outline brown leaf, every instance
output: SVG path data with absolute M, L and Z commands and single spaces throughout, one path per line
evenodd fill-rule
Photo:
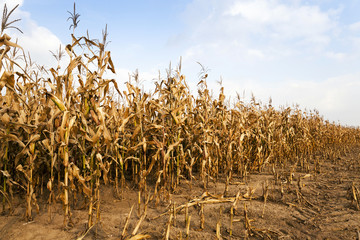
M 12 72 L 4 71 L 0 79 L 0 92 L 4 86 L 7 85 L 11 87 L 12 88 L 14 88 L 15 82 L 14 78 L 14 74 Z

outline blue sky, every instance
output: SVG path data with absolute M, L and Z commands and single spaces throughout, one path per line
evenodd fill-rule
M 208 85 L 216 95 L 219 88 L 218 79 L 222 78 L 227 96 L 234 96 L 238 92 L 248 100 L 252 93 L 263 102 L 267 102 L 271 96 L 274 105 L 291 106 L 298 103 L 302 109 L 318 109 L 325 119 L 347 125 L 360 126 L 360 1 L 350 0 L 343 1 L 325 0 L 304 1 L 300 0 L 175 0 L 89 1 L 76 1 L 77 12 L 81 15 L 79 25 L 74 34 L 78 36 L 85 35 L 88 29 L 92 38 L 101 38 L 101 30 L 108 24 L 110 43 L 108 47 L 111 52 L 117 71 L 117 79 L 120 84 L 128 80 L 128 74 L 138 69 L 146 88 L 152 85 L 152 79 L 157 77 L 159 69 L 163 74 L 171 61 L 175 67 L 181 55 L 183 60 L 183 71 L 191 88 L 195 93 L 200 69 L 199 62 L 209 69 Z M 38 63 L 52 66 L 53 60 L 48 50 L 55 51 L 60 44 L 67 44 L 70 39 L 70 34 L 67 10 L 72 11 L 74 1 L 66 0 L 6 0 L 8 4 L 20 3 L 20 7 L 15 16 L 23 19 L 18 25 L 25 31 L 23 35 L 13 31 L 9 32 L 10 36 L 18 37 L 20 45 L 27 49 Z M 0 0 L 2 6 L 5 0 Z

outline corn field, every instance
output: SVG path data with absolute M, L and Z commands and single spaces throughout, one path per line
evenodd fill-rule
M 107 72 L 116 73 L 110 52 L 105 50 L 105 44 L 86 37 L 76 37 L 72 33 L 72 42 L 65 47 L 68 62 L 65 69 L 58 66 L 48 69 L 36 67 L 22 48 L 3 32 L 0 39 L 0 75 L 0 195 L 3 213 L 12 214 L 14 195 L 21 196 L 26 207 L 25 217 L 27 221 L 33 220 L 40 208 L 47 208 L 50 220 L 53 214 L 52 205 L 62 202 L 63 208 L 64 228 L 73 226 L 72 211 L 74 202 L 84 202 L 88 213 L 87 225 L 91 227 L 101 220 L 101 189 L 103 185 L 113 186 L 115 197 L 121 199 L 125 186 L 132 186 L 138 191 L 141 198 L 157 202 L 164 201 L 167 194 L 173 192 L 181 184 L 190 184 L 194 181 L 200 181 L 205 191 L 211 181 L 225 181 L 224 195 L 233 177 L 243 179 L 253 172 L 262 172 L 265 167 L 300 166 L 305 173 L 310 171 L 310 163 L 317 159 L 335 159 L 360 145 L 360 129 L 328 122 L 316 111 L 304 111 L 297 107 L 275 108 L 271 103 L 262 104 L 254 98 L 248 104 L 238 98 L 231 103 L 227 99 L 221 86 L 219 97 L 212 96 L 207 86 L 207 74 L 202 74 L 198 84 L 197 95 L 192 95 L 186 81 L 186 77 L 181 72 L 181 62 L 176 69 L 168 69 L 167 78 L 156 80 L 152 94 L 144 92 L 137 83 L 138 74 L 133 76 L 131 81 L 125 82 L 126 90 L 120 91 L 117 80 L 105 78 Z M 39 206 L 38 198 L 47 198 L 47 206 Z

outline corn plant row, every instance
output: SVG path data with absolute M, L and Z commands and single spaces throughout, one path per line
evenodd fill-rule
M 207 74 L 203 74 L 199 82 L 197 96 L 192 95 L 179 65 L 178 69 L 169 69 L 167 77 L 156 82 L 152 93 L 142 92 L 135 74 L 133 81 L 125 82 L 126 90 L 120 91 L 116 80 L 106 78 L 106 71 L 116 73 L 110 52 L 105 50 L 105 44 L 85 37 L 72 37 L 72 43 L 65 48 L 69 60 L 65 69 L 59 66 L 49 69 L 37 68 L 21 47 L 11 40 L 8 35 L 3 34 L 0 39 L 0 173 L 2 204 L 4 212 L 12 213 L 14 194 L 22 196 L 26 207 L 25 219 L 31 220 L 39 208 L 38 201 L 40 197 L 46 198 L 50 220 L 54 203 L 62 202 L 64 209 L 64 226 L 72 226 L 72 210 L 77 201 L 85 202 L 88 210 L 88 228 L 100 221 L 101 185 L 113 185 L 116 197 L 121 198 L 126 185 L 137 187 L 140 198 L 161 201 L 182 182 L 201 181 L 205 190 L 211 181 L 225 179 L 226 187 L 234 177 L 244 178 L 253 171 L 262 171 L 265 165 L 286 166 L 295 164 L 310 172 L 309 166 L 313 159 L 335 159 L 359 146 L 360 138 L 360 128 L 347 127 L 325 121 L 317 111 L 303 111 L 297 107 L 276 109 L 270 103 L 262 104 L 254 98 L 248 104 L 238 99 L 231 104 L 226 99 L 222 86 L 218 97 L 212 96 L 207 86 Z

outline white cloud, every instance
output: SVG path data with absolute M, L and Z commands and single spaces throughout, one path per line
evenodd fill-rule
M 34 60 L 42 65 L 47 65 L 48 67 L 50 63 L 54 63 L 54 59 L 49 51 L 50 50 L 54 52 L 58 49 L 61 42 L 52 32 L 45 28 L 37 25 L 33 22 L 29 20 L 28 25 L 24 31 L 24 35 L 19 37 L 19 43 L 25 50 L 29 51 L 31 56 Z M 64 47 L 61 48 L 64 49 Z
M 238 1 L 229 6 L 229 10 L 224 13 L 235 18 L 241 18 L 242 20 L 252 24 L 255 28 L 267 33 L 274 38 L 281 40 L 299 38 L 312 42 L 327 43 L 328 39 L 328 32 L 336 27 L 336 23 L 332 20 L 331 16 L 339 13 L 336 11 L 322 11 L 317 5 L 287 5 L 275 0 L 254 0 L 250 1 Z
M 349 28 L 351 31 L 358 32 L 360 31 L 360 21 L 353 23 L 349 25 Z
M 235 39 L 238 41 L 247 45 L 276 43 L 281 44 L 294 44 L 299 43 L 308 47 L 315 44 L 321 45 L 325 45 L 329 43 L 331 35 L 336 33 L 337 29 L 337 22 L 336 18 L 340 13 L 339 9 L 334 10 L 330 9 L 326 11 L 322 10 L 319 6 L 314 5 L 286 4 L 278 0 L 245 0 L 241 1 L 219 0 L 208 1 L 198 0 L 194 0 L 187 8 L 183 16 L 191 29 L 191 39 L 195 42 L 218 42 L 218 41 L 227 43 L 234 47 L 236 47 L 230 42 Z M 296 41 L 291 43 L 288 41 Z
M 247 52 L 248 55 L 251 56 L 262 59 L 266 56 L 264 54 L 261 50 L 255 49 L 248 49 Z
M 340 52 L 336 52 L 328 51 L 330 52 L 326 52 L 326 56 L 329 58 L 339 61 L 343 61 L 347 56 L 348 58 L 347 54 Z
M 274 106 L 291 106 L 299 104 L 301 108 L 310 110 L 317 109 L 326 119 L 348 125 L 359 126 L 360 112 L 355 110 L 360 108 L 360 79 L 360 72 L 356 73 L 329 78 L 323 81 L 310 81 L 295 79 L 284 81 L 269 83 L 261 83 L 253 79 L 242 81 L 242 88 L 246 93 L 246 101 L 251 97 L 250 93 L 254 93 L 255 97 L 265 104 L 271 96 Z M 235 80 L 233 81 L 224 81 L 223 83 L 227 94 L 235 97 L 235 91 L 233 86 L 237 84 Z

